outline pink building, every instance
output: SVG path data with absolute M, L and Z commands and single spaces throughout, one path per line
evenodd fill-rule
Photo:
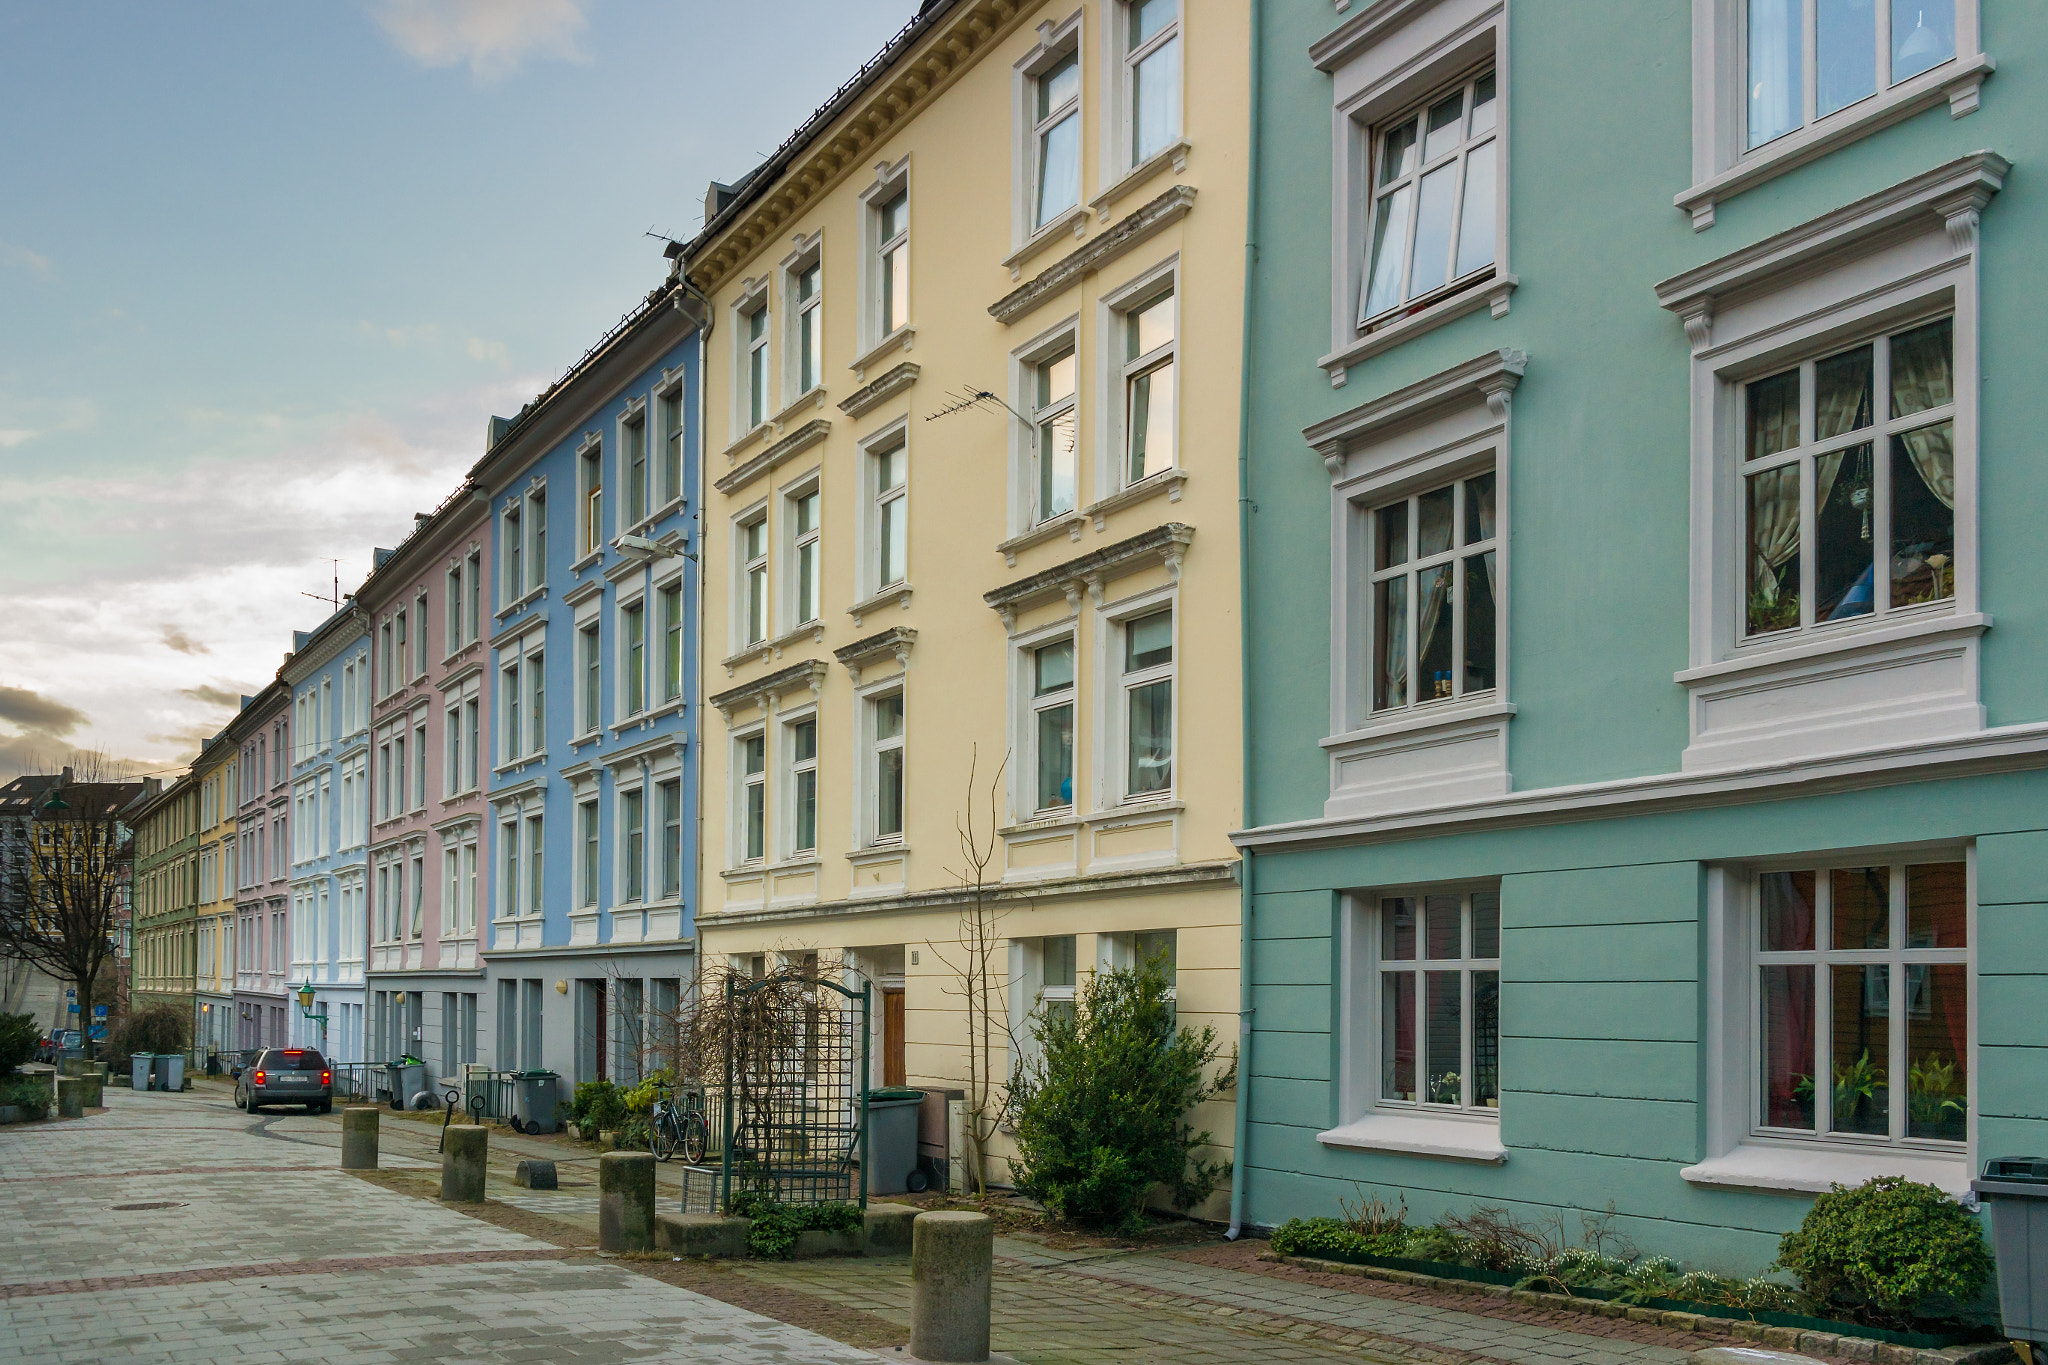
M 289 815 L 292 762 L 291 688 L 280 679 L 246 702 L 229 728 L 239 741 L 237 833 L 230 865 L 236 900 L 235 973 L 235 1045 L 244 1049 L 288 1045 L 292 1005 L 288 1001 L 291 932 L 289 922 L 291 859 Z
M 479 907 L 486 903 L 485 789 L 490 775 L 486 744 L 490 733 L 487 575 L 490 571 L 486 501 L 467 483 L 430 515 L 417 516 L 414 531 L 395 551 L 377 550 L 375 568 L 356 596 L 369 630 L 371 678 L 366 1057 L 374 1062 L 409 1054 L 429 1063 L 430 1076 L 453 1076 L 477 1055 L 484 965 L 479 958 Z

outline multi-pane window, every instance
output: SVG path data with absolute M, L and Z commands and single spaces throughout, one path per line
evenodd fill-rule
M 1495 257 L 1495 218 L 1498 105 L 1493 71 L 1474 76 L 1420 108 L 1376 129 L 1370 260 L 1358 317 L 1359 326 L 1492 267 Z
M 769 399 L 768 392 L 768 308 L 765 298 L 745 316 L 745 360 L 748 429 L 759 426 L 767 420 Z
M 598 904 L 600 871 L 599 804 L 594 798 L 580 803 L 578 807 L 579 836 L 581 847 L 581 869 L 578 905 L 585 907 L 594 907 Z
M 1955 593 L 1955 504 L 1953 318 L 1943 317 L 1745 384 L 1744 389 L 1743 512 L 1746 558 L 1744 626 L 1747 635 L 1804 629 L 1951 599 Z
M 461 864 L 462 884 L 460 897 L 457 903 L 459 908 L 458 928 L 461 932 L 474 934 L 477 922 L 477 870 L 478 850 L 475 842 L 466 842 L 461 849 Z
M 644 411 L 622 423 L 626 510 L 626 517 L 628 525 L 638 525 L 647 518 L 649 507 L 648 479 L 649 475 L 647 433 Z
M 428 625 L 427 594 L 423 588 L 416 596 L 414 616 L 415 628 L 412 674 L 416 677 L 423 676 L 427 670 L 429 629 Z
M 872 454 L 876 506 L 875 537 L 875 586 L 878 590 L 906 580 L 907 573 L 907 446 L 900 442 Z
M 410 642 L 408 613 L 401 609 L 394 617 L 394 641 L 396 672 L 396 685 L 402 686 L 411 675 L 409 665 L 412 652 Z
M 526 895 L 525 910 L 528 915 L 541 915 L 543 907 L 543 868 L 545 847 L 544 843 L 543 816 L 536 814 L 526 817 L 525 857 L 526 861 L 525 878 Z
M 1378 910 L 1380 1100 L 1387 1102 L 1497 1110 L 1499 1102 L 1499 1051 L 1500 917 L 1497 891 L 1381 897 Z
M 662 698 L 664 702 L 677 700 L 681 695 L 684 645 L 684 626 L 682 608 L 682 589 L 680 583 L 673 583 L 659 589 L 658 595 L 660 604 L 663 636 L 662 685 Z
M 637 715 L 646 708 L 646 611 L 644 602 L 636 602 L 621 609 L 623 632 L 624 710 L 627 715 Z
M 657 797 L 660 845 L 660 894 L 663 899 L 675 899 L 681 895 L 681 850 L 682 816 L 681 784 L 679 779 L 671 779 L 657 784 Z
M 1826 867 L 1764 873 L 1755 880 L 1756 1126 L 1767 1135 L 1845 1135 L 1866 1140 L 1963 1142 L 1967 1132 L 1969 1035 L 1967 868 L 1960 862 Z
M 594 732 L 601 727 L 601 681 L 602 675 L 600 633 L 599 624 L 594 621 L 580 629 L 581 667 L 583 688 L 582 729 L 585 734 Z
M 534 489 L 526 497 L 527 542 L 527 577 L 529 590 L 540 587 L 546 579 L 546 541 L 547 533 L 546 498 L 544 489 Z
M 1133 0 L 1127 5 L 1125 58 L 1130 165 L 1136 166 L 1178 140 L 1180 132 L 1179 0 Z
M 904 808 L 904 753 L 905 699 L 901 692 L 873 699 L 869 704 L 873 739 L 871 748 L 874 840 L 878 841 L 901 838 Z
M 1124 320 L 1125 352 L 1123 368 L 1125 395 L 1125 478 L 1132 485 L 1172 467 L 1175 459 L 1176 369 L 1176 297 L 1169 293 L 1130 311 Z
M 801 625 L 817 620 L 820 612 L 821 572 L 820 527 L 820 491 L 815 487 L 791 499 L 794 568 L 793 605 L 794 624 Z
M 817 724 L 815 719 L 805 719 L 789 726 L 791 799 L 792 803 L 791 853 L 814 852 L 817 846 Z
M 1174 647 L 1172 611 L 1165 610 L 1134 619 L 1123 625 L 1122 688 L 1125 726 L 1125 795 L 1133 797 L 1168 791 L 1173 783 L 1173 673 Z
M 463 702 L 464 790 L 475 791 L 479 784 L 480 738 L 480 697 L 470 697 Z
M 423 899 L 425 879 L 425 855 L 416 853 L 411 860 L 411 876 L 408 938 L 417 939 L 422 936 L 423 922 Z
M 1495 687 L 1497 647 L 1498 558 L 1496 540 L 1495 474 L 1480 473 L 1376 509 L 1371 516 L 1372 601 L 1368 643 L 1375 712 L 1479 693 Z
M 796 278 L 797 340 L 797 376 L 799 393 L 807 393 L 822 383 L 821 263 L 814 262 L 800 270 Z
M 682 478 L 684 433 L 683 426 L 683 390 L 677 386 L 658 396 L 662 427 L 661 480 L 659 498 L 665 504 L 683 496 Z
M 1040 941 L 1041 982 L 1040 1005 L 1048 1013 L 1062 1013 L 1069 1017 L 1073 1014 L 1078 975 L 1077 940 L 1074 935 L 1047 937 Z
M 500 897 L 499 901 L 501 918 L 517 917 L 520 909 L 519 874 L 521 866 L 519 824 L 516 820 L 501 823 L 499 843 L 501 854 Z
M 523 744 L 525 733 L 522 727 L 524 712 L 519 660 L 515 660 L 501 670 L 501 714 L 503 718 L 503 760 L 510 761 L 518 758 L 524 753 Z
M 464 644 L 462 606 L 464 599 L 464 566 L 458 565 L 448 571 L 446 577 L 445 608 L 445 653 L 452 654 Z
M 604 447 L 590 446 L 582 459 L 582 489 L 584 505 L 578 533 L 582 542 L 578 548 L 586 555 L 592 555 L 604 540 Z
M 1036 809 L 1040 812 L 1074 805 L 1075 648 L 1071 638 L 1039 647 L 1031 652 L 1031 718 Z
M 481 613 L 481 551 L 469 555 L 466 562 L 464 607 L 463 612 L 464 642 L 474 642 L 479 636 Z
M 766 516 L 762 515 L 742 525 L 740 529 L 740 546 L 745 603 L 746 643 L 752 644 L 763 640 L 767 633 L 768 577 L 768 530 Z
M 1037 521 L 1041 522 L 1076 510 L 1078 485 L 1077 356 L 1071 347 L 1059 355 L 1036 364 L 1033 419 L 1035 442 Z
M 620 842 L 624 885 L 622 899 L 629 902 L 642 901 L 645 896 L 645 836 L 646 806 L 644 789 L 635 788 L 620 793 Z
M 762 859 L 765 848 L 766 818 L 765 788 L 766 745 L 764 736 L 756 735 L 740 740 L 742 780 L 743 832 L 742 859 L 749 861 Z
M 523 523 L 521 505 L 515 502 L 505 510 L 501 522 L 501 541 L 500 556 L 504 585 L 504 602 L 509 605 L 525 595 L 526 581 L 524 576 Z
M 1747 147 L 1756 148 L 1877 94 L 1881 85 L 1891 86 L 1953 58 L 1956 51 L 1954 0 L 1749 0 L 1747 7 Z
M 907 323 L 909 314 L 908 215 L 907 189 L 897 192 L 876 209 L 879 269 L 878 286 L 880 333 L 885 337 Z
M 400 815 L 409 808 L 406 798 L 408 764 L 407 759 L 408 740 L 405 732 L 402 728 L 396 734 L 391 744 L 392 762 L 392 794 L 390 814 Z
M 1080 100 L 1081 80 L 1078 50 L 1057 57 L 1051 66 L 1033 78 L 1033 122 L 1032 227 L 1034 232 L 1078 204 L 1080 177 Z
M 425 809 L 427 798 L 427 774 L 429 763 L 429 749 L 426 724 L 423 719 L 415 726 L 414 735 L 413 789 L 412 809 L 419 810 Z

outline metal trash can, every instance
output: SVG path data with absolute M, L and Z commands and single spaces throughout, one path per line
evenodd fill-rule
M 141 1092 L 151 1088 L 154 1053 L 137 1052 L 131 1056 L 131 1086 L 134 1091 Z
M 517 1074 L 514 1088 L 514 1125 L 517 1130 L 528 1133 L 552 1133 L 558 1131 L 559 1073 L 536 1069 Z
M 416 1097 L 427 1090 L 426 1066 L 424 1062 L 402 1058 L 386 1063 L 391 1083 L 392 1105 L 393 1109 L 410 1110 Z
M 908 1191 L 911 1174 L 918 1171 L 918 1119 L 924 1091 L 898 1087 L 870 1090 L 867 1094 L 868 1127 L 866 1159 L 866 1189 L 870 1195 L 902 1193 Z
M 2048 1157 L 2006 1157 L 1986 1160 L 1981 1177 L 1972 1181 L 1972 1191 L 1990 1209 L 2004 1337 L 2048 1344 Z

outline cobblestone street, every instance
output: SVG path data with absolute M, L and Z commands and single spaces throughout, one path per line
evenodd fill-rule
M 338 1171 L 339 1116 L 241 1115 L 215 1082 L 182 1096 L 107 1091 L 108 1110 L 81 1120 L 0 1128 L 0 1360 L 29 1362 L 422 1361 L 551 1361 L 854 1362 L 901 1356 L 909 1319 L 910 1279 L 907 1258 L 718 1263 L 596 1256 L 595 1151 L 574 1143 L 493 1132 L 487 1203 L 472 1214 L 438 1203 L 437 1124 L 385 1113 L 381 1170 L 365 1179 Z M 1030 1365 L 1225 1365 L 1229 1362 L 1534 1362 L 1538 1365 L 1676 1365 L 1707 1342 L 1641 1323 L 1570 1319 L 1508 1303 L 1476 1305 L 1397 1286 L 1260 1262 L 1258 1243 L 1133 1252 L 1101 1248 L 1059 1250 L 1020 1237 L 997 1239 L 994 1348 Z M 557 1159 L 563 1188 L 537 1192 L 512 1185 L 512 1166 L 524 1155 Z M 675 1208 L 677 1167 L 662 1167 L 661 1203 Z

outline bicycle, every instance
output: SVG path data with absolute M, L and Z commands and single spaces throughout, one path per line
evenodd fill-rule
M 708 1151 L 709 1122 L 698 1103 L 685 1108 L 671 1102 L 669 1096 L 675 1087 L 665 1082 L 657 1082 L 649 1129 L 649 1143 L 651 1151 L 659 1161 L 666 1162 L 680 1149 L 688 1165 L 701 1165 Z

